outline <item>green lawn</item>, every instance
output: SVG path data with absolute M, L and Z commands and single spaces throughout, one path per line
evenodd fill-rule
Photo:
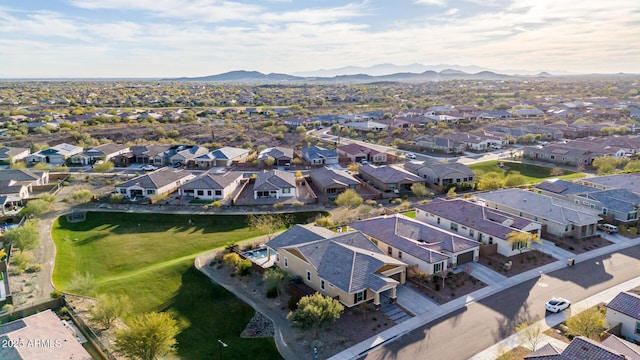
M 91 273 L 97 282 L 99 293 L 126 294 L 132 299 L 135 313 L 157 310 L 168 311 L 180 321 L 182 331 L 178 338 L 178 356 L 187 359 L 210 359 L 217 356 L 217 338 L 224 339 L 233 350 L 225 352 L 225 359 L 281 359 L 272 339 L 240 339 L 239 334 L 253 314 L 253 309 L 222 288 L 213 284 L 193 266 L 194 259 L 199 253 L 260 235 L 248 228 L 245 216 L 201 216 L 152 214 L 106 213 L 88 212 L 86 222 L 68 223 L 65 217 L 61 217 L 53 224 L 52 235 L 57 251 L 53 277 L 54 286 L 60 290 L 67 290 L 68 283 L 75 273 Z M 316 214 L 303 213 L 296 216 L 297 222 L 302 222 Z
M 544 181 L 550 178 L 558 178 L 566 180 L 578 179 L 586 176 L 586 174 L 579 172 L 573 172 L 565 170 L 562 176 L 554 176 L 550 174 L 553 167 L 549 167 L 523 163 L 504 161 L 500 161 L 508 169 L 502 168 L 498 166 L 498 161 L 493 160 L 479 163 L 470 164 L 469 168 L 477 174 L 482 174 L 490 172 L 495 172 L 504 178 L 511 174 L 518 174 L 524 176 L 528 184 L 536 184 Z

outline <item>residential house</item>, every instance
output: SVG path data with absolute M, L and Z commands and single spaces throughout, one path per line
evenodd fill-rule
M 250 151 L 246 149 L 231 147 L 222 147 L 222 148 L 214 150 L 206 154 L 201 155 L 195 158 L 195 165 L 200 168 L 223 167 L 227 167 L 245 160 L 249 157 Z
M 531 220 L 460 199 L 448 200 L 449 201 L 437 199 L 427 204 L 416 206 L 416 220 L 424 222 L 453 232 L 487 245 L 495 244 L 498 253 L 507 257 L 531 250 L 532 243 L 509 243 L 508 234 L 515 232 L 529 232 L 540 238 L 542 225 Z
M 267 198 L 273 198 L 277 199 L 284 198 L 288 198 L 297 196 L 296 188 L 295 175 L 291 173 L 274 169 L 269 171 L 258 173 L 253 186 L 254 199 Z
M 78 146 L 77 146 L 64 143 L 42 150 L 30 155 L 25 158 L 28 165 L 33 165 L 37 163 L 45 163 L 53 165 L 66 165 L 68 160 L 74 155 L 79 154 L 83 152 L 83 148 Z
M 361 185 L 360 181 L 347 172 L 342 170 L 338 170 L 326 167 L 322 167 L 311 171 L 310 172 L 310 183 L 318 190 L 322 193 L 330 197 L 336 197 L 340 194 L 348 189 L 358 191 Z
M 124 182 L 116 186 L 116 192 L 129 198 L 152 198 L 158 196 L 168 195 L 176 191 L 179 187 L 195 177 L 192 173 L 186 170 L 165 167 L 145 174 Z
M 623 337 L 632 342 L 640 343 L 640 296 L 629 292 L 619 292 L 606 306 L 606 324 L 610 327 L 620 326 L 617 330 L 618 335 Z
M 396 287 L 406 282 L 406 264 L 386 255 L 377 248 L 375 244 L 360 232 L 335 233 L 323 228 L 312 226 L 296 225 L 265 244 L 269 248 L 276 251 L 276 266 L 302 279 L 303 283 L 323 295 L 337 299 L 346 307 L 352 307 L 364 303 L 372 302 L 377 307 L 381 306 L 383 294 L 395 301 L 397 298 Z
M 476 194 L 478 204 L 486 206 L 541 223 L 543 226 L 542 237 L 549 235 L 561 238 L 570 238 L 581 239 L 596 235 L 596 226 L 601 219 L 598 215 L 599 211 L 533 192 L 519 189 L 505 189 L 491 192 Z
M 32 193 L 35 186 L 47 185 L 49 182 L 49 172 L 45 170 L 41 171 L 28 169 L 19 169 L 15 170 L 9 169 L 0 171 L 0 210 L 3 216 L 8 212 L 17 210 L 19 206 L 23 205 L 25 199 L 28 199 Z
M 349 122 L 342 125 L 352 130 L 364 132 L 378 132 L 389 129 L 389 125 L 382 123 L 374 121 L 369 120 L 367 121 L 363 121 Z
M 454 133 L 445 135 L 445 137 L 455 142 L 464 143 L 468 149 L 476 151 L 486 151 L 499 146 L 503 145 L 503 140 L 500 138 L 492 135 L 481 133 L 468 134 L 458 133 Z
M 294 149 L 290 148 L 276 146 L 262 150 L 258 155 L 258 161 L 264 164 L 267 159 L 272 159 L 275 166 L 290 166 L 294 156 Z
M 155 157 L 154 163 L 160 165 L 187 166 L 191 166 L 195 165 L 195 160 L 198 156 L 206 154 L 210 151 L 207 148 L 196 145 L 174 145 L 169 147 L 169 149 L 163 153 Z
M 548 343 L 540 348 L 524 357 L 525 360 L 618 360 L 640 360 L 640 347 L 633 343 L 626 341 L 615 336 L 610 336 L 600 342 L 597 342 L 582 336 L 578 336 L 573 339 L 566 348 L 562 349 Z
M 385 163 L 387 162 L 387 154 L 366 146 L 354 143 L 350 144 L 344 145 L 337 147 L 337 152 L 339 156 L 348 160 L 353 163 L 360 163 L 363 161 L 371 162 L 376 164 Z
M 349 224 L 349 228 L 360 231 L 374 240 L 380 250 L 384 251 L 388 255 L 407 263 L 411 266 L 416 266 L 420 271 L 432 274 L 447 270 L 471 262 L 478 261 L 480 243 L 434 226 L 396 214 L 391 216 L 383 216 L 359 221 Z
M 178 190 L 178 195 L 190 197 L 199 200 L 223 200 L 227 198 L 237 189 L 241 186 L 243 175 L 241 172 L 232 171 L 221 173 L 214 173 L 209 171 L 199 175 L 180 186 Z
M 426 150 L 430 150 L 433 152 L 439 152 L 447 154 L 459 154 L 463 153 L 466 149 L 467 145 L 465 142 L 459 141 L 454 140 L 448 137 L 438 136 L 426 136 L 426 135 L 418 138 L 416 142 L 416 146 Z
M 376 166 L 367 164 L 359 166 L 359 172 L 362 178 L 368 183 L 372 185 L 379 190 L 388 193 L 406 193 L 411 192 L 411 185 L 418 183 L 424 185 L 424 179 L 413 174 L 405 170 L 389 165 Z
M 543 194 L 555 197 L 600 211 L 600 215 L 607 220 L 607 222 L 626 225 L 635 225 L 638 219 L 638 208 L 640 205 L 640 196 L 626 189 L 610 189 L 604 190 L 593 187 L 561 180 L 543 182 L 533 187 Z
M 48 309 L 38 313 L 0 325 L 0 331 L 3 343 L 16 345 L 3 347 L 0 351 L 0 358 L 10 360 L 55 359 L 93 360 L 93 358 L 79 341 L 75 334 L 77 330 L 66 321 L 61 320 L 52 310 Z
M 312 165 L 323 165 L 338 164 L 338 152 L 334 149 L 326 149 L 315 145 L 313 146 L 305 147 L 301 149 L 302 159 L 306 162 Z
M 13 164 L 27 157 L 31 153 L 29 148 L 10 147 L 4 146 L 0 146 L 0 164 Z
M 530 109 L 532 108 L 529 108 L 525 109 L 519 109 L 513 110 L 511 111 L 512 117 L 519 118 L 542 118 L 546 115 L 543 111 L 536 108 Z
M 114 144 L 108 143 L 110 144 L 104 144 L 88 149 L 86 149 L 81 153 L 71 156 L 70 163 L 74 165 L 92 165 L 99 161 L 111 161 L 114 157 L 122 155 L 130 152 L 130 148 L 126 145 Z
M 162 154 L 166 152 L 169 149 L 170 145 L 135 145 L 130 147 L 130 152 L 116 156 L 113 159 L 116 166 L 127 166 L 131 164 L 155 164 L 156 157 L 163 159 Z M 164 165 L 163 160 L 161 160 L 155 165 L 162 166 Z
M 637 195 L 640 195 L 640 172 L 634 172 L 636 173 L 621 174 L 617 174 L 584 178 L 578 180 L 575 182 L 585 185 L 595 187 L 601 189 L 626 189 Z
M 461 163 L 453 162 L 423 161 L 409 161 L 404 164 L 404 168 L 414 174 L 426 180 L 426 183 L 436 186 L 444 191 L 452 185 L 459 186 L 463 184 L 474 184 L 475 174 L 467 165 Z
M 450 124 L 457 123 L 460 119 L 459 117 L 448 115 L 424 115 L 422 118 L 421 123 L 430 123 L 434 124 L 443 123 Z
M 298 126 L 302 126 L 308 129 L 320 127 L 322 123 L 319 119 L 314 119 L 298 117 L 299 118 L 288 118 L 284 120 L 284 124 L 289 127 L 292 128 L 297 128 Z

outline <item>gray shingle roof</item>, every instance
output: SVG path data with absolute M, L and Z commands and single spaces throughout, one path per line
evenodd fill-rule
M 137 185 L 145 189 L 158 189 L 187 177 L 193 176 L 189 171 L 180 169 L 167 168 L 165 167 L 141 176 L 135 178 L 118 185 L 117 188 L 126 188 Z
M 321 147 L 315 146 L 306 147 L 301 149 L 302 157 L 307 161 L 311 161 L 315 159 L 323 159 L 338 158 L 337 150 L 333 149 L 326 149 Z
M 618 353 L 625 355 L 627 360 L 640 360 L 640 346 L 612 335 L 603 340 L 601 344 L 613 350 Z
M 10 158 L 25 151 L 30 150 L 27 148 L 9 147 L 3 146 L 1 147 L 0 148 L 0 159 L 5 159 Z
M 271 147 L 273 148 L 268 148 L 264 150 L 259 153 L 258 160 L 264 160 L 270 157 L 276 159 L 293 159 L 293 148 L 277 147 Z
M 29 181 L 36 181 L 41 178 L 43 174 L 47 172 L 42 170 L 22 169 L 6 169 L 0 171 L 0 181 L 6 181 L 13 180 L 18 182 Z
M 542 190 L 559 195 L 580 194 L 598 191 L 598 189 L 593 187 L 579 184 L 563 180 L 558 180 L 552 181 L 548 180 L 550 181 L 545 181 L 536 185 L 534 188 Z
M 325 188 L 332 185 L 337 184 L 347 187 L 350 185 L 357 185 L 361 183 L 351 175 L 343 171 L 333 169 L 325 167 L 323 167 L 311 171 L 310 174 L 314 184 L 318 185 L 321 188 Z
M 245 156 L 249 151 L 245 149 L 232 147 L 222 147 L 222 148 L 212 151 L 211 154 L 213 158 L 222 159 L 233 159 L 239 157 Z
M 530 220 L 474 203 L 460 199 L 452 200 L 435 200 L 427 204 L 417 206 L 417 208 L 424 211 L 449 220 L 459 224 L 502 239 L 506 239 L 507 234 L 516 230 L 521 230 L 535 222 Z
M 192 190 L 201 189 L 216 189 L 221 190 L 225 188 L 235 181 L 239 178 L 242 178 L 243 174 L 240 172 L 233 171 L 229 171 L 221 174 L 217 173 L 207 172 L 200 175 L 186 183 L 179 188 L 184 189 L 194 189 Z
M 640 320 L 640 297 L 626 292 L 621 292 L 613 299 L 607 304 L 607 308 L 608 308 L 626 315 L 638 320 Z
M 367 164 L 359 166 L 359 172 L 364 175 L 374 178 L 385 184 L 395 184 L 406 181 L 411 182 L 423 182 L 423 179 L 405 170 L 399 169 L 392 166 L 391 165 L 375 166 Z
M 637 194 L 640 194 L 640 172 L 635 173 L 625 174 L 619 174 L 596 177 L 581 179 L 580 181 L 587 184 L 595 184 L 600 187 L 613 188 L 624 188 L 628 190 Z
M 573 339 L 569 345 L 560 353 L 554 354 L 548 347 L 544 347 L 539 350 L 524 357 L 524 359 L 531 360 L 531 359 L 540 360 L 625 360 L 634 359 L 633 357 L 629 358 L 623 353 L 608 347 L 602 343 L 598 343 L 581 336 Z
M 379 217 L 360 221 L 349 224 L 351 228 L 361 231 L 369 236 L 428 263 L 436 263 L 447 259 L 448 255 L 442 252 L 453 253 L 475 248 L 479 246 L 478 242 L 451 233 L 433 226 L 399 215 L 385 217 Z
M 265 244 L 272 249 L 276 249 L 296 245 L 319 240 L 328 238 L 333 236 L 336 234 L 329 230 L 321 227 L 310 225 L 303 225 L 297 224 L 286 231 L 278 235 Z
M 598 215 L 598 211 L 585 207 L 537 193 L 518 189 L 505 189 L 486 193 L 476 194 L 478 198 L 487 200 L 521 212 L 531 214 L 541 219 L 553 221 L 563 224 L 587 225 L 596 223 L 601 219 Z
M 283 171 L 277 170 L 272 170 L 257 174 L 254 186 L 254 191 L 269 190 L 276 190 L 286 188 L 292 188 L 296 187 L 295 182 L 295 175 L 291 173 Z

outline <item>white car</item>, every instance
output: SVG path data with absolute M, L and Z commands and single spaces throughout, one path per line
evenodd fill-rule
M 566 309 L 570 307 L 571 303 L 569 300 L 559 297 L 555 297 L 551 299 L 545 304 L 545 306 L 546 310 L 555 313 L 557 313 Z
M 407 153 L 407 157 L 410 159 L 416 159 L 416 155 L 413 153 Z
M 150 164 L 146 164 L 148 165 L 144 165 L 142 168 L 143 171 L 152 171 L 157 170 L 157 167 Z

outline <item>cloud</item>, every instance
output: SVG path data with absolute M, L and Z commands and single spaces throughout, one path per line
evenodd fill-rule
M 443 7 L 446 6 L 447 2 L 447 0 L 415 0 L 415 3 L 419 4 L 430 5 L 434 5 Z

